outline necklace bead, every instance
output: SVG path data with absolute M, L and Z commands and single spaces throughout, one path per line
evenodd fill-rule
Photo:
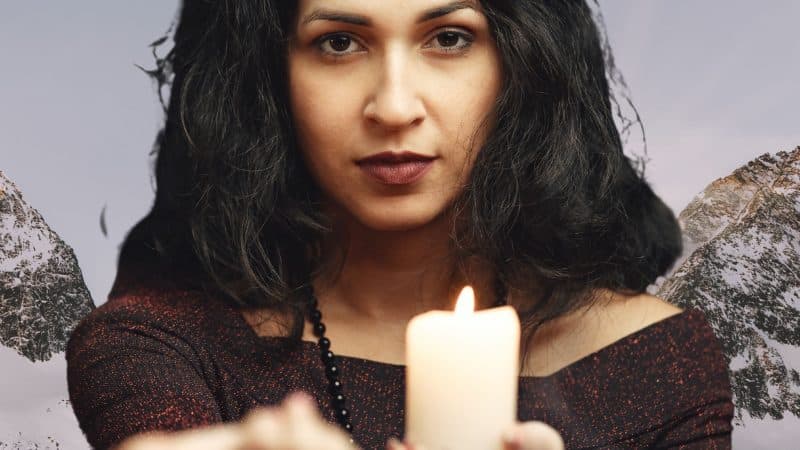
M 330 349 L 330 340 L 325 337 L 321 337 L 318 342 L 321 350 L 326 351 Z

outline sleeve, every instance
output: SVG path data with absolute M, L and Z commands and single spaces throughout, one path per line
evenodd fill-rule
M 679 380 L 682 393 L 675 395 L 681 399 L 675 402 L 682 406 L 677 409 L 674 418 L 659 431 L 654 447 L 659 448 L 692 449 L 730 449 L 734 409 L 728 364 L 719 341 L 705 319 L 702 315 L 686 332 L 686 338 L 677 341 L 684 343 Z
M 681 449 L 731 449 L 731 442 L 733 407 L 730 398 L 721 397 L 716 401 L 700 406 L 695 409 L 686 412 L 685 416 L 678 419 L 665 429 L 653 447 L 658 448 Z
M 107 314 L 100 308 L 82 321 L 70 337 L 66 351 L 68 387 L 71 403 L 81 428 L 93 448 L 106 449 L 137 433 L 156 430 L 173 431 L 222 421 L 218 406 L 203 374 L 201 361 L 187 339 L 168 327 L 155 321 L 133 315 Z

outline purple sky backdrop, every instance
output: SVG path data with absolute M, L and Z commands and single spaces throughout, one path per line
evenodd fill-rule
M 160 109 L 150 80 L 133 65 L 153 66 L 147 45 L 167 30 L 176 10 L 177 0 L 151 0 L 132 2 L 88 0 L 81 2 L 7 2 L 0 10 L 0 81 L 0 169 L 21 188 L 27 201 L 40 211 L 54 230 L 75 250 L 96 304 L 103 302 L 113 279 L 118 246 L 129 228 L 148 211 L 152 198 L 148 152 L 161 122 Z M 800 89 L 796 80 L 800 71 L 800 37 L 796 31 L 800 2 L 781 0 L 766 2 L 719 0 L 698 2 L 602 0 L 601 5 L 618 66 L 625 77 L 645 125 L 650 159 L 646 176 L 657 192 L 676 213 L 710 182 L 763 153 L 791 149 L 800 144 Z M 751 448 L 757 441 L 775 448 L 788 443 L 788 435 L 780 432 L 788 420 L 736 435 L 735 448 Z M 37 423 L 48 419 L 43 415 L 40 419 L 18 417 L 13 426 L 0 419 L 0 443 L 22 430 L 26 436 L 36 436 Z M 65 422 L 46 433 L 62 438 L 62 444 L 81 441 L 73 423 Z M 53 360 L 46 369 L 56 384 L 63 385 L 63 362 Z M 13 375 L 0 383 L 0 405 L 18 385 Z M 99 213 L 107 205 L 108 238 L 100 234 Z M 33 401 L 55 405 L 59 399 L 50 392 L 39 394 Z M 0 352 L 3 368 L 15 357 L 9 352 Z

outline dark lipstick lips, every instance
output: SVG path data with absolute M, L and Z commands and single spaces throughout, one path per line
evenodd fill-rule
M 388 151 L 369 156 L 357 161 L 358 166 L 368 175 L 375 180 L 383 184 L 390 185 L 407 185 L 413 183 L 423 177 L 431 168 L 436 157 L 422 155 L 411 152 L 399 152 L 399 153 Z
M 430 156 L 423 155 L 408 151 L 396 152 L 386 151 L 358 160 L 356 163 L 360 165 L 365 164 L 396 164 L 408 162 L 423 162 L 432 160 L 437 158 Z

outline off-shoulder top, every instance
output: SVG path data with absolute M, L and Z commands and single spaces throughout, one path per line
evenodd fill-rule
M 234 306 L 194 291 L 142 287 L 118 293 L 87 316 L 72 333 L 67 347 L 68 383 L 71 403 L 83 431 L 92 447 L 105 449 L 134 434 L 150 430 L 176 430 L 242 419 L 252 407 L 277 404 L 292 391 L 303 390 L 317 398 L 321 415 L 334 423 L 324 370 L 316 343 L 304 341 L 293 347 L 287 337 L 259 337 Z M 519 377 L 518 420 L 542 420 L 561 432 L 567 448 L 731 448 L 733 405 L 727 365 L 717 338 L 701 310 L 689 308 L 623 338 L 546 377 Z M 340 355 L 338 364 L 357 443 L 365 449 L 383 449 L 389 437 L 404 437 L 405 366 Z M 464 398 L 464 407 L 469 408 L 469 398 Z

